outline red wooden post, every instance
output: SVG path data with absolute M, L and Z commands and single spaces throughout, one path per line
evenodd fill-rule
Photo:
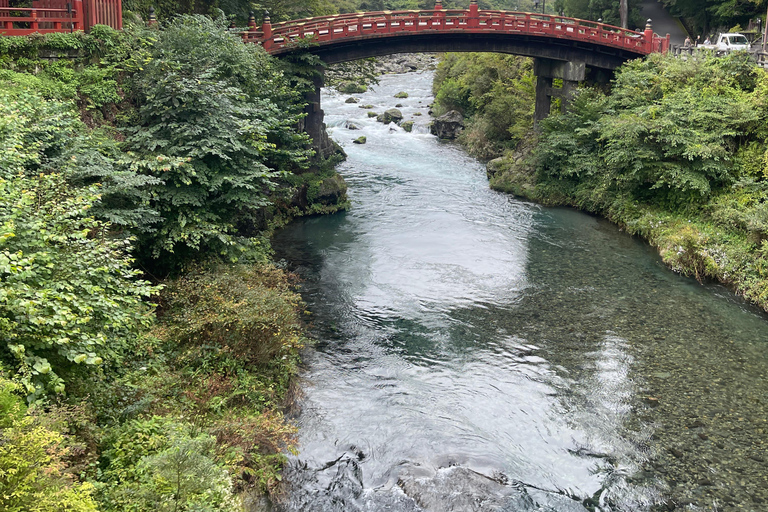
M 72 30 L 84 30 L 84 11 L 83 0 L 74 0 L 73 6 L 75 13 L 72 24 Z
M 155 11 L 154 7 L 152 5 L 149 10 L 149 13 L 147 23 L 148 26 L 152 26 L 156 24 L 157 22 Z
M 264 14 L 262 26 L 263 38 L 263 46 L 266 51 L 273 45 L 272 37 L 272 33 L 271 20 L 268 11 L 265 11 Z
M 116 25 L 114 28 L 118 30 L 122 30 L 123 26 L 122 25 L 122 0 L 116 0 L 116 8 L 117 6 L 116 13 Z
M 434 13 L 436 20 L 435 22 L 438 28 L 444 28 L 445 14 L 442 10 L 443 6 L 441 0 L 437 0 L 434 9 Z
M 477 0 L 470 0 L 468 27 L 475 28 L 479 26 L 478 7 Z
M 646 50 L 650 53 L 654 52 L 653 51 L 653 41 L 654 35 L 652 27 L 652 20 L 649 18 L 647 21 L 646 26 L 644 32 L 644 38 Z
M 38 18 L 37 20 L 38 15 L 37 10 L 33 9 L 31 12 L 31 19 L 30 26 L 31 30 L 36 31 L 38 30 Z

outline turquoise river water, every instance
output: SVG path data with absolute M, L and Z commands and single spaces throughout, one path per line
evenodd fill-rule
M 343 102 L 349 96 L 326 92 L 322 100 L 330 133 L 349 154 L 339 171 L 348 183 L 353 207 L 346 213 L 302 220 L 287 227 L 274 239 L 278 255 L 303 278 L 302 292 L 311 313 L 316 344 L 306 351 L 298 416 L 300 446 L 285 475 L 289 492 L 281 508 L 291 511 L 545 511 L 768 510 L 768 324 L 767 317 L 719 285 L 703 285 L 667 270 L 653 249 L 603 220 L 571 210 L 547 208 L 489 190 L 484 167 L 453 144 L 441 143 L 426 130 L 432 73 L 388 75 L 356 105 Z M 397 104 L 416 125 L 413 133 L 375 122 L 360 105 L 371 104 L 378 113 Z M 360 134 L 368 137 L 365 145 L 351 144 Z M 392 97 L 400 90 L 409 92 L 407 100 Z

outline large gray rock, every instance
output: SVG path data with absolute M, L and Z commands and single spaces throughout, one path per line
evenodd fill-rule
M 395 108 L 393 108 L 385 111 L 384 113 L 377 116 L 377 121 L 387 124 L 393 122 L 397 124 L 404 118 L 400 110 Z
M 431 125 L 430 128 L 431 133 L 442 139 L 454 139 L 460 134 L 464 127 L 464 120 L 462 114 L 455 110 L 452 110 L 434 120 Z

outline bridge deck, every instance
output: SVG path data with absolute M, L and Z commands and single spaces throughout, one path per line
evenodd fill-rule
M 254 26 L 242 35 L 245 40 L 262 44 L 269 53 L 278 55 L 294 51 L 299 40 L 309 40 L 321 47 L 346 42 L 376 38 L 395 38 L 399 36 L 459 34 L 492 34 L 525 35 L 557 40 L 565 40 L 575 42 L 587 42 L 595 45 L 626 50 L 640 55 L 667 51 L 669 44 L 668 38 L 655 35 L 649 26 L 643 33 L 600 23 L 558 16 L 532 13 L 486 10 L 480 11 L 475 4 L 465 10 L 444 10 L 438 6 L 434 10 L 356 13 L 295 20 L 272 25 L 267 17 L 261 28 Z

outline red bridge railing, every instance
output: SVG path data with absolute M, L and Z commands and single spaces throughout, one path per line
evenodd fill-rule
M 96 24 L 102 24 L 110 26 L 116 29 L 122 29 L 122 13 L 121 0 L 32 0 L 32 7 L 11 7 L 8 0 L 0 0 L 0 35 L 15 36 L 37 33 L 62 32 L 88 30 Z
M 10 7 L 8 0 L 0 0 L 0 35 L 26 35 L 34 33 L 62 32 L 84 30 L 83 0 L 33 0 L 31 8 L 17 7 Z
M 421 32 L 438 33 L 500 33 L 533 35 L 588 42 L 629 50 L 642 54 L 668 51 L 670 38 L 654 34 L 649 24 L 643 32 L 629 30 L 614 26 L 572 18 L 542 14 L 488 10 L 480 11 L 474 3 L 467 10 L 443 10 L 439 3 L 434 10 L 355 13 L 294 20 L 272 25 L 267 16 L 259 29 L 253 22 L 250 30 L 242 34 L 244 40 L 261 44 L 270 54 L 278 54 L 290 51 L 294 42 L 300 39 L 308 39 L 321 44 L 340 40 L 363 39 Z

